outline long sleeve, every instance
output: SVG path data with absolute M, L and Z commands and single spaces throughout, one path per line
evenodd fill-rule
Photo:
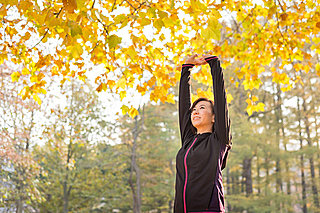
M 195 65 L 189 64 L 183 64 L 182 66 L 182 70 L 180 79 L 179 92 L 179 122 L 181 139 L 182 141 L 182 146 L 188 137 L 192 135 L 191 127 L 190 112 L 191 103 L 190 88 L 190 82 L 189 84 L 190 78 L 190 69 Z
M 210 66 L 213 80 L 214 98 L 215 124 L 215 130 L 218 138 L 221 143 L 225 144 L 229 144 L 230 142 L 230 122 L 226 97 L 226 93 L 225 91 L 223 74 L 222 69 L 220 65 L 220 62 L 216 56 L 215 56 L 210 57 L 205 59 Z

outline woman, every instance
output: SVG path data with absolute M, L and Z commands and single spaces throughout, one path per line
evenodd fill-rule
M 176 188 L 174 213 L 209 212 L 224 212 L 224 202 L 221 170 L 225 167 L 228 152 L 231 147 L 230 139 L 230 126 L 223 75 L 219 60 L 216 56 L 202 55 L 204 56 L 198 59 L 196 54 L 186 60 L 182 67 L 179 91 L 179 121 L 182 146 L 177 155 L 176 160 L 176 167 L 177 171 L 176 178 Z M 214 103 L 206 98 L 201 98 L 195 101 L 191 107 L 190 92 L 190 70 L 193 66 L 206 64 L 210 65 L 214 91 Z

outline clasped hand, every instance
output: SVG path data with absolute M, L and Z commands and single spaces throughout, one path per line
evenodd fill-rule
M 211 56 L 212 55 L 202 55 L 202 57 L 197 58 L 198 56 L 198 54 L 193 54 L 195 55 L 189 56 L 187 57 L 185 61 L 185 64 L 203 65 L 206 64 L 205 58 L 207 58 Z

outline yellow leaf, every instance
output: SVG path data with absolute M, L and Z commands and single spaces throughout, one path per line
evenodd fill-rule
M 175 103 L 174 96 L 173 94 L 169 94 L 167 97 L 167 100 L 165 100 L 169 103 L 175 104 L 173 103 Z
M 233 99 L 233 96 L 232 95 L 228 93 L 227 96 L 227 103 L 231 103 Z
M 129 111 L 129 107 L 125 105 L 122 105 L 121 109 L 122 111 L 123 116 L 124 115 Z
M 20 77 L 20 73 L 18 72 L 14 72 L 11 74 L 12 82 L 14 82 L 18 81 Z
M 86 76 L 84 75 L 80 75 L 78 76 L 79 80 L 80 80 L 84 82 L 86 81 Z
M 63 32 L 64 32 L 64 28 L 63 28 L 59 26 L 58 25 L 55 29 L 59 34 Z
M 0 16 L 2 19 L 2 17 L 7 15 L 7 11 L 5 3 L 3 6 L 2 4 L 2 7 L 0 9 Z
M 252 101 L 255 102 L 259 100 L 258 97 L 257 97 L 253 95 L 252 97 Z
M 319 77 L 320 75 L 320 63 L 317 63 L 316 66 L 316 72 Z
M 247 97 L 246 102 L 248 105 L 252 105 L 252 101 L 249 97 L 248 99 Z
M 26 86 L 20 91 L 19 95 L 21 95 L 23 100 L 25 100 L 25 99 L 30 97 L 30 88 L 27 86 Z
M 205 29 L 202 28 L 201 30 L 201 34 L 204 39 L 207 40 L 212 39 L 216 40 L 220 40 L 221 36 L 221 32 L 220 30 L 222 27 L 217 18 L 212 16 L 209 19 L 207 28 Z
M 137 87 L 136 88 L 139 93 L 141 93 L 141 95 L 145 95 L 145 94 L 147 90 L 147 85 L 145 82 L 143 86 L 137 85 Z
M 112 89 L 114 89 L 112 88 L 116 85 L 115 81 L 111 80 L 109 80 L 108 79 L 107 84 L 111 90 Z
M 261 103 L 258 103 L 256 107 L 257 111 L 262 111 L 263 113 L 265 105 L 266 104 L 259 102 Z
M 134 107 L 131 107 L 128 113 L 131 118 L 132 118 L 136 117 L 139 113 Z
M 161 19 L 157 19 L 153 24 L 153 25 L 159 32 L 162 28 L 163 26 L 164 28 L 164 23 Z
M 97 87 L 96 91 L 101 92 L 102 90 L 106 91 L 107 87 L 107 84 L 103 83 L 102 83 Z
M 37 94 L 35 94 L 34 93 L 33 98 L 38 104 L 39 105 L 41 105 L 42 101 L 41 100 Z
M 25 66 L 22 70 L 22 75 L 26 75 L 30 74 L 29 68 L 28 70 Z
M 147 11 L 147 15 L 151 18 L 156 18 L 157 16 L 155 11 L 157 9 L 153 7 L 150 7 Z
M 73 58 L 77 59 L 82 55 L 83 51 L 82 46 L 78 43 L 72 47 L 70 55 L 72 59 Z
M 37 79 L 38 81 L 37 75 L 33 75 L 30 77 L 30 81 L 33 82 L 37 82 Z
M 32 35 L 28 32 L 27 31 L 24 37 L 25 40 L 29 40 L 29 39 L 31 36 Z
M 175 25 L 175 23 L 173 19 L 167 17 L 163 19 L 164 24 L 166 28 L 168 28 Z
M 147 18 L 140 18 L 136 21 L 142 26 L 150 25 L 151 23 L 151 21 Z
M 40 93 L 45 94 L 47 94 L 47 91 L 45 89 L 41 88 L 40 89 Z
M 120 94 L 120 96 L 121 102 L 125 96 L 126 98 L 126 91 L 121 91 Z
M 248 105 L 246 109 L 247 112 L 249 116 L 251 116 L 254 110 L 253 111 L 254 107 L 253 105 Z
M 64 7 L 66 10 L 67 11 L 70 13 L 74 13 L 74 10 L 78 9 L 77 8 L 77 1 L 75 0 L 62 0 Z
M 116 87 L 119 88 L 125 89 L 126 87 L 126 82 L 125 78 L 121 78 L 121 80 L 120 78 L 116 84 Z
M 291 90 L 292 88 L 292 84 L 286 84 L 285 86 L 281 88 L 281 91 L 286 92 Z

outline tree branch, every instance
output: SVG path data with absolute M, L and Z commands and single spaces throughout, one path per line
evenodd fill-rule
M 32 48 L 29 49 L 29 51 L 36 47 L 39 43 L 43 41 L 44 37 L 45 38 L 49 31 L 49 28 L 47 28 L 45 33 L 39 42 L 35 44 Z M 57 19 L 58 17 L 62 11 L 63 9 L 63 7 L 61 7 L 60 11 L 58 13 L 54 13 L 54 16 L 55 14 Z
M 91 11 L 93 9 L 95 4 L 95 0 L 94 0 L 92 6 L 91 7 Z

